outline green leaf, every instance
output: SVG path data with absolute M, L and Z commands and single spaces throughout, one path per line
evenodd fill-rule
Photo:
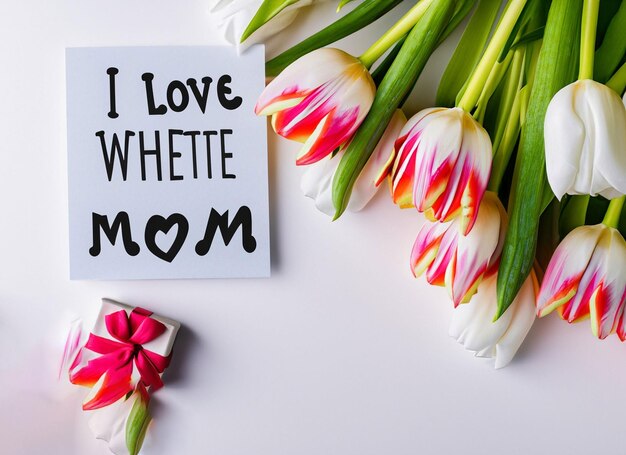
M 137 455 L 141 449 L 147 429 L 151 420 L 151 417 L 149 413 L 149 398 L 144 388 L 143 390 L 139 390 L 134 393 L 136 397 L 126 424 L 126 444 L 129 451 L 130 455 Z
M 621 6 L 611 21 L 609 25 L 601 45 L 596 52 L 594 70 L 594 79 L 603 83 L 607 82 L 623 61 L 626 53 L 626 1 L 622 1 Z
M 312 51 L 328 45 L 335 42 L 360 30 L 378 19 L 390 11 L 403 1 L 401 0 L 365 0 L 352 11 L 340 18 L 332 24 L 267 62 L 266 67 L 266 73 L 269 78 L 277 75 L 284 69 L 296 60 L 306 54 Z
M 341 216 L 347 207 L 354 184 L 378 143 L 397 108 L 414 86 L 426 63 L 436 47 L 442 32 L 450 20 L 454 12 L 455 0 L 435 0 L 409 34 L 405 42 L 379 87 L 370 112 L 350 143 L 338 167 L 333 180 L 333 202 L 336 209 L 335 219 Z
M 538 28 L 521 36 L 512 44 L 511 49 L 514 49 L 522 45 L 526 44 L 542 39 L 545 29 L 544 25 Z
M 617 13 L 624 0 L 601 0 L 600 3 L 596 35 L 596 44 L 599 45 L 603 40 L 611 21 Z
M 298 2 L 300 0 L 264 0 L 254 16 L 243 33 L 240 41 L 243 42 L 264 25 L 270 21 L 286 8 Z
M 466 17 L 476 4 L 478 0 L 459 0 L 457 4 L 451 20 L 449 22 L 444 30 L 441 34 L 439 41 L 439 45 L 453 32 Z
M 337 10 L 338 12 L 341 11 L 342 8 L 349 3 L 350 3 L 354 0 L 341 0 L 338 5 Z
M 559 219 L 561 210 L 561 206 L 558 200 L 553 199 L 550 205 L 543 213 L 540 219 L 539 226 L 538 246 L 536 258 L 536 262 L 540 268 L 537 272 L 545 271 L 555 250 L 560 242 L 559 229 Z M 541 281 L 543 277 L 539 276 L 537 277 Z
M 575 80 L 577 72 L 581 21 L 583 0 L 553 0 L 549 13 L 542 47 L 539 55 L 526 118 L 522 131 L 509 205 L 510 222 L 503 249 L 498 277 L 498 308 L 496 319 L 500 317 L 510 306 L 532 268 L 537 244 L 539 221 L 542 212 L 552 198 L 545 170 L 544 121 L 547 108 L 554 94 L 563 87 Z
M 472 72 L 481 56 L 501 4 L 501 0 L 481 0 L 469 23 L 443 75 L 437 92 L 436 105 L 450 107 L 454 106 L 457 95 Z

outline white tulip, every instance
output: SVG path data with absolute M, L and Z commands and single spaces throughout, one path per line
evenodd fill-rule
M 495 273 L 482 281 L 475 296 L 470 303 L 461 305 L 454 310 L 449 334 L 468 350 L 475 352 L 478 357 L 495 358 L 495 368 L 499 369 L 507 365 L 513 358 L 529 331 L 535 319 L 536 281 L 534 273 L 527 279 L 513 303 L 503 315 L 496 321 L 492 322 L 497 309 L 497 275 Z
M 362 211 L 379 189 L 382 182 L 388 174 L 394 159 L 394 142 L 406 122 L 406 118 L 402 110 L 397 110 L 372 155 L 354 185 L 347 209 L 353 212 Z M 334 216 L 336 211 L 332 199 L 332 184 L 334 176 L 344 152 L 342 150 L 334 156 L 330 155 L 318 162 L 308 166 L 301 180 L 301 189 L 304 195 L 314 200 L 318 210 L 329 216 Z
M 216 18 L 218 30 L 229 43 L 237 46 L 238 50 L 242 51 L 251 45 L 262 42 L 284 29 L 292 23 L 301 8 L 322 0 L 299 0 L 284 9 L 275 17 L 250 36 L 244 43 L 240 43 L 240 39 L 243 33 L 263 2 L 263 0 L 212 0 L 209 10 L 210 14 Z
M 545 141 L 546 167 L 549 183 L 559 201 L 564 194 L 599 195 L 612 199 L 626 193 L 626 109 L 618 94 L 608 87 L 592 80 L 580 80 L 561 89 L 550 102 L 545 119 Z

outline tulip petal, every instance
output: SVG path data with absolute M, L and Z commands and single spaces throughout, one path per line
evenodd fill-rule
M 369 72 L 358 59 L 342 51 L 328 48 L 316 50 L 302 57 L 288 67 L 268 85 L 259 98 L 254 111 L 259 115 L 272 115 L 271 123 L 276 133 L 288 139 L 300 142 L 304 144 L 297 158 L 297 165 L 311 164 L 320 160 L 348 142 L 361 124 L 369 111 L 374 99 L 376 88 Z
M 394 147 L 396 139 L 402 130 L 407 120 L 402 110 L 398 109 L 392 118 L 376 148 L 373 152 L 371 157 L 361 173 L 356 185 L 357 187 L 361 181 L 369 185 L 372 181 L 377 188 L 389 174 L 394 163 L 395 159 L 395 151 Z
M 277 98 L 296 93 L 306 94 L 330 81 L 340 78 L 347 65 L 353 64 L 356 59 L 344 52 L 328 48 L 324 48 L 310 53 L 291 64 L 267 85 L 257 101 L 255 112 L 260 112 Z
M 533 271 L 525 282 L 519 292 L 512 307 L 508 311 L 513 311 L 512 320 L 516 322 L 509 325 L 508 329 L 500 339 L 496 346 L 496 354 L 495 369 L 501 368 L 509 364 L 515 355 L 534 323 L 536 317 L 535 313 L 536 309 L 536 296 L 538 288 L 537 280 Z
M 393 202 L 401 208 L 409 208 L 414 206 L 413 199 L 413 187 L 416 149 L 406 144 L 410 141 L 418 141 L 418 135 L 405 142 L 406 138 L 402 137 L 397 141 L 394 150 L 396 154 L 396 159 L 392 171 L 391 190 Z
M 261 116 L 271 116 L 279 112 L 299 105 L 306 97 L 301 95 L 300 93 L 290 93 L 292 94 L 287 94 L 277 97 L 270 103 L 256 111 L 255 114 Z
M 359 111 L 355 109 L 338 116 L 336 111 L 331 111 L 327 116 L 322 119 L 314 130 L 307 139 L 297 157 L 296 165 L 308 165 L 316 162 L 328 155 L 350 139 L 358 127 L 357 119 Z
M 602 175 L 602 182 L 606 182 L 605 188 L 601 190 L 599 185 L 594 182 L 592 188 L 599 194 L 609 199 L 616 198 L 626 193 L 626 109 L 618 94 L 606 86 L 596 83 L 600 92 L 597 97 L 591 98 L 592 109 L 596 115 L 594 125 L 599 128 L 595 135 L 595 158 L 594 163 L 595 175 Z
M 607 228 L 597 246 L 589 268 L 593 268 L 598 281 L 597 285 L 590 286 L 593 292 L 589 299 L 589 303 L 592 331 L 598 338 L 603 339 L 615 331 L 624 309 L 626 294 L 626 254 L 626 243 L 617 229 Z
M 495 369 L 502 368 L 510 362 L 518 350 L 535 320 L 535 285 L 536 279 L 533 273 L 525 282 L 520 292 L 509 309 L 497 320 L 493 322 L 493 315 L 497 309 L 497 297 L 496 292 L 497 274 L 485 278 L 479 287 L 478 292 L 469 304 L 460 306 L 454 310 L 449 334 L 468 350 L 475 352 L 477 357 L 495 357 Z
M 347 209 L 354 212 L 362 210 L 379 190 L 379 185 L 389 172 L 394 158 L 394 140 L 406 122 L 406 118 L 401 110 L 397 110 L 368 162 L 354 184 Z M 315 200 L 316 208 L 331 217 L 335 215 L 335 208 L 332 199 L 332 184 L 335 173 L 344 154 L 344 149 L 334 154 L 328 155 L 319 161 L 308 166 L 301 180 L 301 189 L 306 196 Z
M 442 108 L 429 108 L 421 111 L 410 119 L 408 121 L 402 129 L 394 146 L 395 156 L 395 161 L 392 170 L 391 190 L 394 203 L 400 206 L 400 208 L 408 208 L 414 206 L 413 197 L 413 190 L 416 168 L 415 164 L 417 149 L 420 140 L 422 129 L 433 119 L 429 115 L 445 110 Z
M 497 322 L 492 322 L 493 316 L 496 310 L 496 287 L 495 276 L 490 276 L 484 280 L 472 302 L 466 305 L 461 305 L 454 309 L 450 335 L 458 339 L 461 334 L 465 349 L 476 352 L 482 351 L 495 346 L 499 339 L 503 336 L 512 320 L 513 312 L 507 312 Z
M 537 301 L 538 316 L 543 317 L 559 307 L 570 303 L 575 296 L 580 282 L 586 270 L 602 232 L 603 226 L 597 226 L 588 226 L 576 229 L 566 236 L 555 251 L 546 271 Z M 579 304 L 574 307 L 569 307 L 565 316 L 568 320 L 572 321 L 584 314 L 584 307 Z
M 564 194 L 601 195 L 609 199 L 615 198 L 626 192 L 626 127 L 626 110 L 620 97 L 609 87 L 591 80 L 579 80 L 561 89 L 552 99 L 547 111 L 545 121 L 545 139 L 546 169 L 550 185 L 557 198 L 561 199 Z
M 601 224 L 594 226 L 582 226 L 571 232 L 561 243 L 554 254 L 544 278 L 538 301 L 539 316 L 546 314 L 559 305 L 561 316 L 569 322 L 576 322 L 590 316 L 592 332 L 602 340 L 616 330 L 621 339 L 624 334 L 623 317 L 626 295 L 626 276 L 623 272 L 626 268 L 626 241 L 616 229 Z
M 314 200 L 316 208 L 323 213 L 331 217 L 335 215 L 335 208 L 332 199 L 332 184 L 334 175 L 340 161 L 340 154 L 336 156 L 329 155 L 323 159 L 307 167 L 307 168 L 301 179 L 301 189 L 304 195 Z
M 415 277 L 421 276 L 431 265 L 437 257 L 443 238 L 448 230 L 448 226 L 437 223 L 430 223 L 426 222 L 422 227 L 413 246 L 410 261 L 412 270 Z
M 456 227 L 453 223 L 446 224 L 438 223 L 431 223 L 446 230 L 442 237 L 436 257 L 432 262 L 427 271 L 426 278 L 430 285 L 445 286 L 445 278 L 448 270 L 453 266 L 451 263 L 456 253 L 460 236 Z
M 134 387 L 131 382 L 132 368 L 132 364 L 130 363 L 117 370 L 110 370 L 105 373 L 92 388 L 83 405 L 83 410 L 92 410 L 104 407 L 114 403 L 132 391 Z
M 493 193 L 487 193 L 480 206 L 474 227 L 466 236 L 459 235 L 456 250 L 451 262 L 447 269 L 445 283 L 451 298 L 456 306 L 468 302 L 476 290 L 480 282 L 492 263 L 496 258 L 495 253 L 499 254 L 498 249 L 502 242 L 502 220 L 505 212 L 497 196 Z M 460 227 L 461 233 L 464 228 Z
M 88 423 L 89 427 L 96 438 L 107 442 L 111 451 L 116 454 L 127 453 L 125 431 L 128 418 L 135 400 L 123 397 L 117 401 L 106 407 L 90 411 L 90 417 Z
M 472 228 L 490 176 L 492 159 L 492 148 L 489 136 L 482 126 L 467 113 L 459 108 L 448 109 L 435 108 L 422 111 L 409 121 L 396 145 L 398 156 L 393 172 L 394 176 L 393 194 L 395 200 L 406 201 L 406 187 L 410 182 L 413 186 L 412 201 L 418 211 L 423 212 L 429 220 L 446 222 L 461 216 L 461 231 L 465 236 Z

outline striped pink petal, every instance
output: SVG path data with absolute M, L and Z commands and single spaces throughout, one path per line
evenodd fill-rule
M 443 108 L 430 108 L 421 111 L 409 120 L 399 134 L 394 147 L 395 155 L 395 159 L 391 174 L 392 178 L 391 183 L 392 200 L 402 208 L 414 207 L 413 196 L 413 190 L 416 169 L 415 165 L 417 148 L 422 130 L 428 122 L 432 120 L 431 114 L 441 111 Z
M 375 95 L 375 85 L 368 71 L 359 60 L 344 52 L 336 49 L 321 49 L 309 53 L 292 64 L 268 85 L 258 100 L 255 111 L 259 115 L 272 115 L 272 125 L 277 134 L 304 144 L 297 158 L 297 164 L 302 165 L 310 164 L 320 160 L 350 140 L 368 113 Z
M 396 175 L 405 175 L 407 165 L 413 165 L 415 170 L 412 175 L 413 193 L 413 204 L 431 220 L 446 222 L 458 217 L 461 219 L 461 232 L 466 235 L 472 228 L 477 216 L 479 206 L 486 188 L 491 171 L 492 155 L 491 141 L 485 129 L 468 114 L 460 108 L 447 109 L 436 108 L 423 111 L 418 114 L 415 121 L 410 120 L 407 126 L 412 128 L 404 134 L 399 155 L 403 163 L 398 163 Z M 396 176 L 394 183 L 400 183 Z M 402 150 L 403 146 L 409 150 Z M 399 166 L 404 163 L 404 168 Z
M 410 261 L 412 270 L 415 277 L 421 276 L 424 272 L 429 271 L 428 280 L 431 284 L 435 284 L 444 285 L 445 270 L 449 264 L 450 257 L 456 246 L 457 231 L 448 224 L 434 223 L 426 222 L 422 227 L 417 237 L 412 250 Z
M 397 110 L 372 155 L 356 181 L 353 188 L 348 205 L 348 210 L 355 212 L 362 210 L 376 194 L 383 180 L 387 177 L 393 162 L 394 152 L 394 141 L 407 119 L 401 110 Z M 318 209 L 329 216 L 334 216 L 335 208 L 332 199 L 332 185 L 334 176 L 338 166 L 344 154 L 343 148 L 338 153 L 330 155 L 311 165 L 307 166 L 307 170 L 303 175 L 301 181 L 301 189 L 306 196 L 315 200 L 315 204 Z
M 364 181 L 372 181 L 378 187 L 391 173 L 395 158 L 395 142 L 407 122 L 406 117 L 402 110 L 398 109 L 394 114 L 382 137 L 372 155 L 361 174 L 359 178 L 364 177 Z
M 618 230 L 607 227 L 598 245 L 590 262 L 587 273 L 593 268 L 593 277 L 586 293 L 591 292 L 589 303 L 592 332 L 601 339 L 605 338 L 616 330 L 624 310 L 626 295 L 626 243 Z
M 502 247 L 506 225 L 506 213 L 496 194 L 488 192 L 483 199 L 479 209 L 473 229 L 466 236 L 460 235 L 455 253 L 447 270 L 445 282 L 451 298 L 456 306 L 462 303 L 467 303 L 476 292 L 478 286 L 487 272 L 498 261 Z M 461 220 L 457 220 L 457 229 L 462 230 Z
M 603 229 L 602 225 L 596 226 L 585 226 L 574 230 L 564 238 L 554 253 L 545 274 L 537 301 L 538 316 L 543 317 L 559 307 L 566 306 L 562 317 L 571 322 L 588 313 L 588 308 L 581 304 L 583 299 L 573 300 L 577 293 L 579 284 L 587 268 Z
M 428 283 L 438 285 L 445 285 L 455 306 L 470 300 L 484 276 L 497 266 L 506 227 L 506 213 L 496 194 L 487 192 L 479 210 L 475 227 L 467 236 L 463 236 L 461 230 L 461 220 L 457 219 L 448 223 L 426 223 L 420 231 L 414 245 L 411 256 L 411 266 L 416 277 L 426 272 Z
M 595 336 L 603 339 L 616 330 L 623 335 L 624 331 L 622 327 L 626 292 L 626 243 L 618 230 L 600 224 L 595 226 L 583 226 L 572 231 L 561 243 L 555 252 L 546 272 L 538 299 L 538 314 L 542 317 L 558 307 L 563 318 L 570 322 L 575 322 L 590 316 L 592 330 Z

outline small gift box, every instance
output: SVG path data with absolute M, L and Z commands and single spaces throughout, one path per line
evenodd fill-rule
M 178 322 L 156 315 L 142 308 L 136 308 L 104 298 L 93 329 L 85 344 L 79 351 L 70 368 L 69 374 L 71 383 L 90 387 L 91 391 L 83 404 L 83 409 L 92 413 L 90 426 L 96 437 L 108 441 L 110 449 L 118 455 L 138 453 L 150 420 L 148 409 L 150 394 L 163 386 L 161 376 L 170 363 L 174 341 L 180 326 Z

